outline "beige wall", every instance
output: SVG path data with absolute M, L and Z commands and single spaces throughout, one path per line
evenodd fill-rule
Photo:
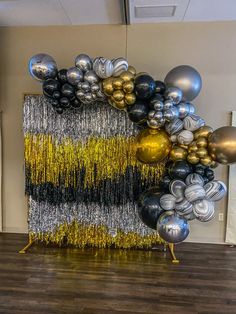
M 84 52 L 94 56 L 100 55 L 111 58 L 126 55 L 126 31 L 125 26 L 83 26 L 81 27 L 56 27 L 0 28 L 1 47 L 0 52 L 0 104 L 3 111 L 3 221 L 4 231 L 15 232 L 27 232 L 27 211 L 24 193 L 23 154 L 22 114 L 22 96 L 24 92 L 40 92 L 40 85 L 29 76 L 27 68 L 28 59 L 34 54 L 40 52 L 46 52 L 54 56 L 60 68 L 72 66 L 74 57 L 79 53 Z M 133 25 L 128 27 L 127 38 L 127 56 L 130 64 L 134 65 L 138 70 L 150 72 L 156 79 L 163 79 L 168 70 L 179 64 L 190 64 L 196 67 L 202 75 L 203 81 L 203 87 L 201 95 L 194 101 L 200 113 L 213 128 L 229 124 L 231 111 L 236 109 L 235 97 L 236 83 L 236 22 L 226 22 L 224 23 L 190 23 L 146 25 Z M 207 242 L 224 242 L 225 222 L 219 222 L 217 218 L 213 221 L 207 224 L 197 222 L 191 223 L 191 235 L 188 240 Z M 218 178 L 227 181 L 227 167 L 220 167 L 217 171 Z M 226 214 L 226 199 L 217 204 L 217 211 Z

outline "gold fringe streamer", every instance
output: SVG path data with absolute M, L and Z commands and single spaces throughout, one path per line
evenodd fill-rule
M 117 248 L 121 248 L 125 249 L 132 248 L 149 248 L 153 245 L 158 244 L 165 243 L 159 236 L 157 233 L 154 233 L 143 237 L 133 232 L 125 233 L 118 229 L 116 236 L 109 234 L 106 226 L 84 225 L 75 221 L 71 224 L 66 224 L 60 225 L 57 229 L 52 232 L 44 233 L 30 233 L 30 237 L 32 240 L 36 240 L 44 242 L 48 244 L 50 243 L 58 245 L 71 245 L 82 248 L 87 246 L 91 247 L 95 247 L 104 248 L 114 246 Z
M 74 142 L 68 138 L 65 139 L 60 143 L 49 135 L 42 134 L 36 135 L 25 134 L 25 161 L 26 165 L 30 170 L 30 179 L 33 184 L 38 184 L 50 182 L 55 185 L 59 185 L 60 176 L 63 175 L 66 187 L 71 186 L 75 186 L 75 181 L 76 173 L 79 169 L 86 168 L 84 187 L 94 187 L 101 181 L 107 179 L 114 179 L 118 176 L 124 174 L 128 166 L 137 167 L 141 174 L 142 179 L 150 178 L 157 184 L 164 171 L 164 162 L 153 166 L 147 165 L 139 162 L 135 155 L 135 137 L 124 137 L 118 136 L 107 139 L 99 138 L 90 138 L 84 145 L 80 142 Z

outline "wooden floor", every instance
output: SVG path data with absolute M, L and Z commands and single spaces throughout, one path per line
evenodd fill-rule
M 181 244 L 177 246 L 176 252 L 181 261 L 179 265 L 172 264 L 168 254 L 160 251 L 136 251 L 108 250 L 60 248 L 51 248 L 40 246 L 34 246 L 27 255 L 20 254 L 16 252 L 23 247 L 27 240 L 26 235 L 12 234 L 0 234 L 0 313 L 10 313 L 14 314 L 23 313 L 33 314 L 46 313 L 81 313 L 85 314 L 92 313 L 104 314 L 113 313 L 127 314 L 142 313 L 156 313 L 171 314 L 186 313 L 190 314 L 221 313 L 236 313 L 236 249 L 228 246 L 195 244 Z

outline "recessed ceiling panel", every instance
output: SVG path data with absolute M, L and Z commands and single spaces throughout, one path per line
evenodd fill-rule
M 130 24 L 137 23 L 156 23 L 163 22 L 182 21 L 183 19 L 189 3 L 189 0 L 129 0 L 128 3 L 129 7 L 130 19 Z
M 184 21 L 210 21 L 231 20 L 236 20 L 236 0 L 190 0 L 190 2 L 185 16 Z
M 66 25 L 71 23 L 65 12 L 59 0 L 11 0 L 9 1 L 0 1 L 0 26 L 10 26 L 45 25 Z

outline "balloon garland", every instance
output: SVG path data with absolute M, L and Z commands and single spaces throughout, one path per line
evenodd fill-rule
M 227 126 L 213 131 L 212 127 L 206 125 L 204 120 L 196 114 L 195 106 L 189 102 L 197 97 L 201 89 L 202 83 L 200 74 L 191 66 L 183 65 L 173 68 L 166 76 L 164 82 L 155 80 L 147 73 L 137 73 L 133 66 L 129 66 L 127 60 L 121 57 L 111 60 L 99 56 L 93 60 L 86 54 L 81 54 L 76 57 L 74 67 L 58 70 L 55 60 L 47 54 L 38 54 L 29 59 L 29 73 L 36 79 L 42 82 L 43 93 L 59 115 L 70 109 L 79 109 L 82 105 L 93 104 L 106 101 L 115 108 L 126 111 L 131 121 L 141 127 L 136 139 L 136 157 L 139 162 L 155 167 L 161 162 L 166 161 L 166 172 L 158 186 L 153 187 L 140 195 L 138 203 L 139 215 L 144 224 L 158 232 L 162 239 L 170 243 L 176 243 L 184 241 L 189 233 L 189 221 L 195 219 L 203 222 L 207 222 L 214 218 L 214 203 L 222 199 L 226 194 L 227 190 L 224 183 L 214 178 L 214 168 L 221 164 L 228 164 L 236 162 L 236 128 Z

